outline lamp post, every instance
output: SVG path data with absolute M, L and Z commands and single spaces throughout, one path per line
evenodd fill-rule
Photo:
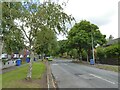
M 92 45 L 92 55 L 94 64 L 95 64 L 95 60 L 94 51 L 94 45 L 93 34 L 91 33 Z

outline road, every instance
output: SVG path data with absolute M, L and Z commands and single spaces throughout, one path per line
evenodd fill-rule
M 54 77 L 55 77 L 58 87 L 59 88 L 118 88 L 118 73 L 117 73 L 110 71 L 100 69 L 88 66 L 72 63 L 70 60 L 64 60 L 56 59 L 50 63 L 50 66 Z

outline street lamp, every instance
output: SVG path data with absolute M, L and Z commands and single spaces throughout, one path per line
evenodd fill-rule
M 91 33 L 92 45 L 92 51 L 93 61 L 95 65 L 95 61 L 94 50 L 94 46 L 93 39 L 93 35 Z

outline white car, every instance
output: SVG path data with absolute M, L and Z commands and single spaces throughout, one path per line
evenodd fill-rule
M 19 57 L 19 54 L 14 54 L 13 58 L 16 59 L 20 58 Z
M 3 59 L 7 59 L 8 57 L 9 56 L 5 53 L 1 55 L 2 60 Z
M 20 55 L 21 60 L 23 57 L 23 55 Z

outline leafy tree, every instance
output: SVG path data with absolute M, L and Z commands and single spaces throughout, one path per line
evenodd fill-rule
M 68 47 L 67 46 L 67 40 L 60 40 L 59 42 L 58 40 L 59 48 L 59 52 L 63 57 L 63 53 L 67 52 Z
M 73 59 L 78 58 L 77 50 L 76 49 L 71 49 L 69 52 L 69 56 L 70 54 L 71 58 L 75 58 Z
M 14 19 L 18 18 L 19 17 L 20 17 L 21 10 L 21 6 L 22 4 L 18 2 L 14 3 L 15 2 L 10 3 L 12 2 L 3 2 L 1 6 L 2 6 L 2 20 L 1 18 L 2 22 L 1 24 L 2 26 L 1 31 L 3 36 L 4 48 L 7 53 L 12 54 L 10 53 L 17 51 L 15 50 L 19 50 L 23 49 L 24 44 L 21 32 L 15 25 L 14 23 Z
M 36 36 L 36 37 L 35 41 L 36 39 L 35 46 L 36 47 L 34 47 L 37 53 L 40 54 L 45 54 L 43 53 L 48 54 L 50 55 L 54 53 L 57 48 L 56 45 L 57 47 L 57 41 L 55 33 L 51 30 L 48 30 L 47 28 L 43 30 L 38 32 Z
M 15 19 L 20 17 L 21 15 L 21 8 L 22 4 L 19 2 L 2 2 L 2 29 L 1 29 L 3 36 L 8 35 L 8 34 L 10 31 L 10 30 L 15 28 L 16 27 L 14 23 L 14 21 Z M 4 38 L 3 39 L 4 41 Z
M 91 24 L 89 21 L 83 20 L 79 23 L 76 23 L 70 31 L 69 30 L 68 37 L 69 45 L 76 49 L 77 49 L 79 57 L 79 60 L 82 60 L 82 49 L 86 50 L 88 52 L 90 51 L 92 43 L 92 38 L 91 40 L 92 36 L 94 40 L 94 49 L 97 44 L 102 45 L 106 42 L 105 35 L 102 35 L 100 31 L 99 30 L 98 26 L 94 24 Z
M 16 51 L 18 52 L 22 50 L 23 50 L 24 46 L 24 42 L 23 39 L 25 38 L 23 38 L 21 33 L 20 30 L 13 30 L 15 31 L 11 30 L 8 35 L 4 37 L 4 48 L 7 53 L 10 54 L 13 52 L 17 52 Z M 16 27 L 16 29 L 17 29 L 17 28 Z
M 51 1 L 47 2 L 44 2 L 43 4 L 32 2 L 23 2 L 25 3 L 17 2 L 4 2 L 2 5 L 3 10 L 2 17 L 3 15 L 2 22 L 2 28 L 4 36 L 8 36 L 6 35 L 10 32 L 12 32 L 12 28 L 17 27 L 22 33 L 22 35 L 26 41 L 24 41 L 24 43 L 26 42 L 30 45 L 28 47 L 29 49 L 31 58 L 28 72 L 27 77 L 27 79 L 31 79 L 32 73 L 32 60 L 34 56 L 34 51 L 35 51 L 33 47 L 34 47 L 36 39 L 37 33 L 43 30 L 47 27 L 47 29 L 53 31 L 56 35 L 56 33 L 58 34 L 62 32 L 62 33 L 66 33 L 67 29 L 66 23 L 67 24 L 71 24 L 71 22 L 73 19 L 74 18 L 70 15 L 66 15 L 68 14 L 64 13 L 63 8 L 59 5 L 53 2 L 49 2 Z

